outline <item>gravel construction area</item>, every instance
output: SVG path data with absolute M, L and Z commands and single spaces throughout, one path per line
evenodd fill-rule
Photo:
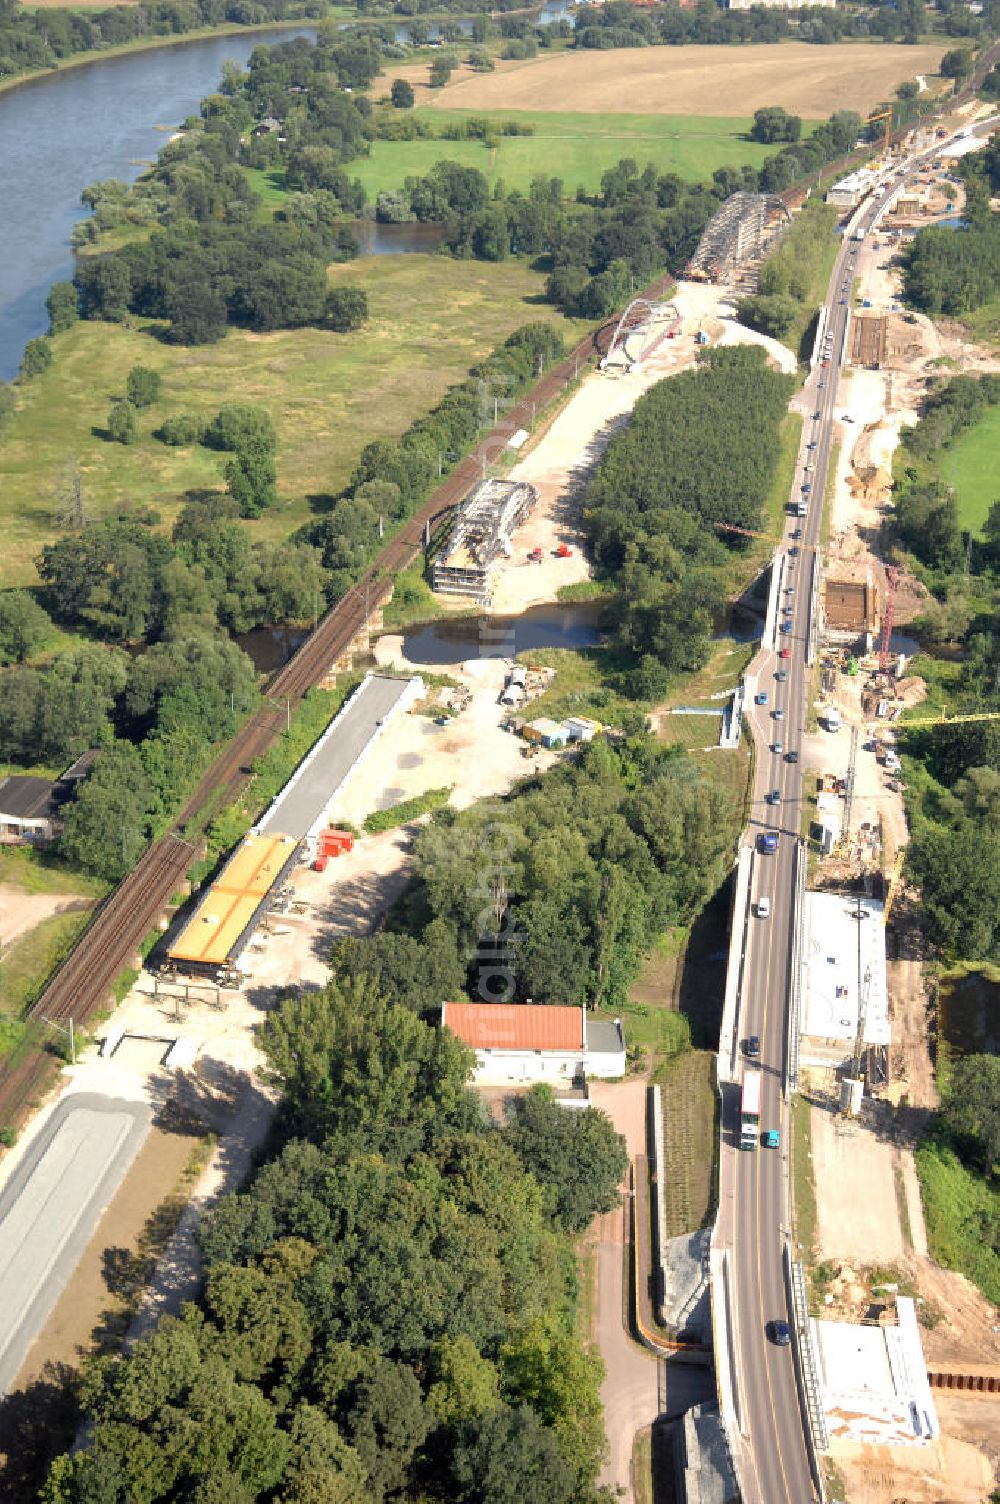
M 749 115 L 760 106 L 779 105 L 805 118 L 826 118 L 837 109 L 854 109 L 865 115 L 902 82 L 936 72 L 945 44 L 912 46 L 856 43 L 815 46 L 799 42 L 766 46 L 656 46 L 630 51 L 627 56 L 620 51 L 573 50 L 522 62 L 499 62 L 493 73 L 462 76 L 441 89 L 427 90 L 427 64 L 391 70 L 419 87 L 418 103 L 449 109 L 490 110 L 539 110 L 613 114 L 622 112 L 703 115 Z

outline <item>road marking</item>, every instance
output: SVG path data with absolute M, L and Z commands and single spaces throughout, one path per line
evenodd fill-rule
M 760 1168 L 762 1151 L 759 1144 L 755 1152 L 755 1207 L 757 1258 L 757 1286 L 761 1333 L 764 1341 L 764 1368 L 768 1394 L 768 1409 L 773 1431 L 778 1461 L 786 1500 L 790 1497 L 776 1416 L 770 1372 L 762 1292 L 761 1235 L 761 1218 L 760 1197 L 761 1177 Z M 770 989 L 766 985 L 760 1037 L 765 1041 Z M 773 928 L 769 925 L 765 969 L 765 977 L 770 978 L 770 964 L 773 941 Z

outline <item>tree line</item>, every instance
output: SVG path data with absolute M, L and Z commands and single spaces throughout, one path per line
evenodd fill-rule
M 849 38 L 919 41 L 927 28 L 924 0 L 900 0 L 899 6 L 870 6 L 847 12 L 832 10 L 818 14 L 808 9 L 789 12 L 761 8 L 748 11 L 731 11 L 701 6 L 685 10 L 675 1 L 638 10 L 623 0 L 614 0 L 588 11 L 576 27 L 575 46 L 593 49 L 699 44 L 703 45 L 766 44 L 788 39 L 825 45 Z
M 276 1137 L 245 1191 L 226 1196 L 203 1223 L 204 1293 L 121 1358 L 86 1363 L 79 1397 L 87 1425 L 85 1445 L 55 1460 L 39 1496 L 47 1504 L 79 1504 L 96 1499 L 273 1501 L 280 1504 L 369 1504 L 405 1498 L 463 1504 L 595 1504 L 610 1497 L 595 1485 L 605 1448 L 600 1400 L 601 1360 L 574 1332 L 576 1288 L 569 1236 L 615 1202 L 627 1161 L 624 1143 L 600 1112 L 565 1113 L 542 1088 L 527 1096 L 504 1127 L 491 1125 L 466 1083 L 473 1058 L 464 1045 L 365 982 L 334 980 L 323 992 L 288 996 L 266 1019 L 260 1036 L 272 1079 L 283 1091 Z
M 724 603 L 727 567 L 732 551 L 744 545 L 712 527 L 718 522 L 758 531 L 779 452 L 778 433 L 795 380 L 774 370 L 760 347 L 739 346 L 701 351 L 697 368 L 660 382 L 637 401 L 629 426 L 611 440 L 584 495 L 584 524 L 597 576 L 617 590 L 608 614 L 614 642 L 633 656 L 635 688 L 661 694 L 671 673 L 699 668 L 708 654 L 715 613 Z

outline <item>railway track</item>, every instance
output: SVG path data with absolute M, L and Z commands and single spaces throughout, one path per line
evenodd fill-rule
M 29 1020 L 40 1045 L 0 1064 L 0 1121 L 10 1122 L 30 1104 L 51 1065 L 42 1048 L 45 1024 L 87 1026 L 107 1000 L 116 979 L 138 953 L 142 941 L 157 922 L 195 858 L 205 815 L 236 800 L 248 782 L 251 764 L 273 744 L 285 726 L 288 711 L 328 674 L 330 668 L 363 630 L 370 613 L 390 597 L 396 576 L 421 553 L 425 534 L 452 510 L 481 476 L 484 463 L 499 456 L 515 428 L 530 427 L 535 413 L 550 404 L 606 345 L 612 323 L 591 333 L 504 412 L 504 421 L 484 437 L 474 454 L 463 459 L 376 557 L 365 574 L 324 617 L 268 687 L 265 703 L 249 718 L 203 776 L 169 831 L 149 847 L 133 870 L 102 903 L 89 926 L 31 1009 Z M 659 296 L 674 280 L 660 277 L 646 292 Z

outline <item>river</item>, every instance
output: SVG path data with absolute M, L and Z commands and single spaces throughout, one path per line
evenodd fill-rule
M 84 213 L 79 194 L 91 182 L 112 177 L 132 182 L 155 159 L 171 131 L 197 109 L 202 98 L 216 88 L 227 58 L 244 65 L 256 47 L 301 35 L 316 36 L 313 26 L 295 29 L 252 31 L 185 42 L 101 59 L 65 70 L 34 75 L 23 85 L 0 94 L 0 158 L 5 164 L 4 211 L 0 224 L 0 380 L 10 380 L 17 372 L 26 342 L 47 330 L 45 300 L 52 283 L 72 277 L 71 230 Z M 429 249 L 438 227 L 365 225 L 361 227 L 364 253 L 377 254 Z M 568 0 L 551 0 L 542 15 L 547 22 L 567 12 Z M 406 26 L 399 26 L 397 36 L 406 40 Z
M 198 108 L 201 99 L 217 87 L 225 59 L 245 64 L 256 46 L 314 32 L 307 28 L 221 36 L 110 57 L 69 69 L 38 75 L 22 86 L 0 94 L 0 158 L 5 164 L 4 213 L 0 222 L 0 380 L 16 375 L 25 343 L 48 328 L 44 301 L 53 282 L 73 276 L 70 231 L 85 214 L 79 195 L 90 182 L 110 178 L 133 181 L 163 147 L 168 133 Z

